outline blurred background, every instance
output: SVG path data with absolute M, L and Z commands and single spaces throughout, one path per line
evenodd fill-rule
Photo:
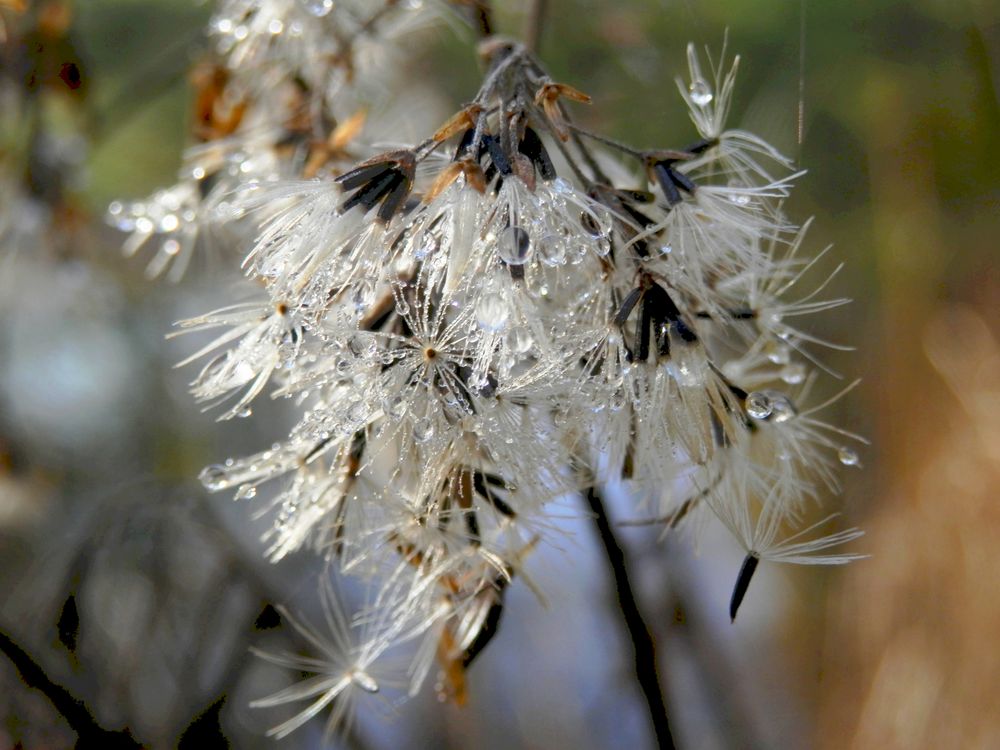
M 730 124 L 762 134 L 809 171 L 787 205 L 793 219 L 816 215 L 811 247 L 836 246 L 823 263 L 847 262 L 829 292 L 856 302 L 811 322 L 813 332 L 857 348 L 824 360 L 863 385 L 837 404 L 836 423 L 872 439 L 833 506 L 868 533 L 855 546 L 872 558 L 832 570 L 761 567 L 735 626 L 728 622 L 728 596 L 743 553 L 711 529 L 696 542 L 659 539 L 639 529 L 622 530 L 643 610 L 654 633 L 678 744 L 683 748 L 1000 748 L 1000 393 L 1000 95 L 1000 6 L 986 0 L 872 0 L 864 4 L 754 0 L 550 0 L 541 53 L 555 79 L 583 88 L 596 102 L 580 116 L 592 128 L 642 147 L 678 147 L 694 136 L 673 80 L 684 73 L 686 42 L 727 49 L 743 57 Z M 102 222 L 109 201 L 140 198 L 174 181 L 192 117 L 188 70 L 204 51 L 202 30 L 212 8 L 189 0 L 48 0 L 19 13 L 16 0 L 0 0 L 0 584 L 0 629 L 110 730 L 124 729 L 148 747 L 273 747 L 263 732 L 292 712 L 249 710 L 246 703 L 286 685 L 289 677 L 250 656 L 248 646 L 279 647 L 288 636 L 269 604 L 314 608 L 316 560 L 304 553 L 275 566 L 264 563 L 250 507 L 204 491 L 194 479 L 203 465 L 268 446 L 289 419 L 278 404 L 259 404 L 254 419 L 220 424 L 195 406 L 185 389 L 192 372 L 173 370 L 189 342 L 163 339 L 174 321 L 228 304 L 234 259 L 201 257 L 180 285 L 144 278 L 147 257 L 122 258 L 122 237 Z M 345 748 L 596 748 L 653 746 L 611 583 L 590 524 L 569 518 L 564 550 L 539 550 L 527 568 L 549 597 L 544 606 L 518 581 L 511 589 L 500 633 L 471 671 L 468 706 L 437 703 L 432 690 L 397 709 L 393 721 L 363 710 Z M 414 63 L 392 73 L 407 98 L 382 97 L 369 117 L 400 123 L 386 139 L 430 132 L 477 88 L 471 32 L 457 22 L 423 30 L 410 41 Z M 0 748 L 72 747 L 77 737 L 49 699 L 25 685 L 10 660 L 0 658 Z M 286 748 L 320 747 L 319 720 L 281 743 Z M 497 2 L 500 30 L 518 33 L 522 6 Z

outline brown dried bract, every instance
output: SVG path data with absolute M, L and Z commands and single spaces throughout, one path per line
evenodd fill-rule
M 249 105 L 245 98 L 234 103 L 226 101 L 226 91 L 229 80 L 229 72 L 223 66 L 207 64 L 196 68 L 192 74 L 192 81 L 196 93 L 194 109 L 194 133 L 197 138 L 206 142 L 221 139 L 234 133 L 238 128 Z
M 427 203 L 431 202 L 460 176 L 464 175 L 466 184 L 481 193 L 485 193 L 486 183 L 482 168 L 475 162 L 466 159 L 454 162 L 444 169 L 424 195 L 423 200 Z
M 482 111 L 482 107 L 478 105 L 474 104 L 461 110 L 454 115 L 446 122 L 433 134 L 432 139 L 437 142 L 442 142 L 461 132 L 474 128 L 477 120 Z
M 569 85 L 551 82 L 543 84 L 536 94 L 535 99 L 536 104 L 540 105 L 555 131 L 561 140 L 566 141 L 569 137 L 569 129 L 562 115 L 558 102 L 562 98 L 577 102 L 590 104 L 592 100 L 590 96 Z
M 325 141 L 321 140 L 313 144 L 302 173 L 305 178 L 315 177 L 323 167 L 335 159 L 348 156 L 346 148 L 360 134 L 367 117 L 367 109 L 360 109 L 336 126 Z

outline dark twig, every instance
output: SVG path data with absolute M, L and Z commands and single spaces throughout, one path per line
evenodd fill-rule
M 642 617 L 629 578 L 625 554 L 614 533 L 606 513 L 602 498 L 592 486 L 586 490 L 585 497 L 589 507 L 594 516 L 594 522 L 613 572 L 619 605 L 633 646 L 636 677 L 647 704 L 658 746 L 663 749 L 675 748 L 664 697 L 657 672 L 655 645 L 648 627 Z
M 472 7 L 473 24 L 479 36 L 484 39 L 491 36 L 494 32 L 494 27 L 492 13 L 491 0 L 464 0 Z M 462 4 L 463 0 L 458 0 L 459 4 Z
M 100 726 L 82 701 L 74 696 L 65 688 L 53 682 L 38 663 L 23 649 L 4 633 L 0 632 L 0 649 L 17 669 L 26 685 L 43 693 L 59 714 L 63 716 L 71 728 L 78 736 L 77 748 L 99 747 L 111 750 L 142 747 L 127 730 L 119 731 L 107 731 Z

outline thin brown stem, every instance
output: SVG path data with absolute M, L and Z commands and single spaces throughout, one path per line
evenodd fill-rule
M 464 0 L 464 4 L 471 5 L 473 20 L 473 24 L 479 36 L 484 39 L 493 35 L 494 31 L 492 8 L 490 0 Z M 459 4 L 463 4 L 463 0 L 457 0 Z
M 538 55 L 541 38 L 544 28 L 545 16 L 548 4 L 547 0 L 529 0 L 523 33 L 523 41 L 526 48 L 532 55 Z
M 587 488 L 584 496 L 593 515 L 594 522 L 613 573 L 619 606 L 633 646 L 636 678 L 647 705 L 658 747 L 667 750 L 675 748 L 664 697 L 657 672 L 655 644 L 650 631 L 642 616 L 630 581 L 625 553 L 615 535 L 608 518 L 603 501 L 595 488 Z

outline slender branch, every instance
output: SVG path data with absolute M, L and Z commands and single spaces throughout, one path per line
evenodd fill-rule
M 494 32 L 494 27 L 492 13 L 491 0 L 466 0 L 472 9 L 473 20 L 473 24 L 480 37 L 484 39 L 491 36 Z M 463 0 L 457 0 L 461 3 Z
M 614 139 L 590 131 L 569 122 L 568 127 L 581 135 L 610 147 L 641 160 L 645 158 L 646 154 L 638 149 L 634 148 Z
M 540 44 L 548 2 L 544 0 L 529 0 L 523 35 L 524 46 L 533 55 L 538 55 Z
M 629 577 L 624 551 L 616 538 L 606 513 L 603 501 L 597 491 L 593 487 L 586 489 L 585 498 L 594 516 L 594 522 L 613 572 L 619 605 L 633 646 L 636 678 L 647 704 L 658 746 L 662 749 L 669 750 L 675 747 L 663 693 L 657 673 L 655 645 L 649 629 L 641 615 Z
M 0 632 L 0 650 L 18 670 L 25 685 L 38 690 L 43 693 L 60 715 L 66 720 L 70 727 L 79 737 L 78 747 L 131 748 L 138 748 L 142 746 L 133 739 L 128 730 L 118 731 L 107 731 L 100 726 L 82 701 L 75 697 L 65 688 L 53 682 L 38 663 L 22 648 L 4 633 Z

